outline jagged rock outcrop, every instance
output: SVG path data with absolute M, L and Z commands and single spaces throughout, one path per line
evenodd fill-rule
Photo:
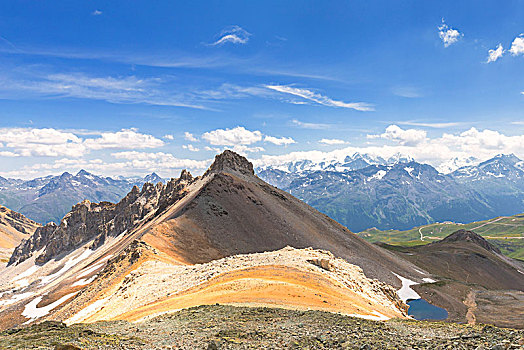
M 250 162 L 244 157 L 234 152 L 229 150 L 225 150 L 224 152 L 216 156 L 214 162 L 204 175 L 205 176 L 210 173 L 215 173 L 233 171 L 238 172 L 245 175 L 254 175 L 254 171 L 252 163 Z
M 499 249 L 491 244 L 484 238 L 472 231 L 470 231 L 463 229 L 461 229 L 451 234 L 444 238 L 441 242 L 450 242 L 465 241 L 474 243 L 480 246 L 489 251 L 497 253 L 502 253 Z
M 145 183 L 141 190 L 136 186 L 117 204 L 107 202 L 95 203 L 85 200 L 75 205 L 72 209 L 62 220 L 60 224 L 50 223 L 40 228 L 28 239 L 22 242 L 14 251 L 7 265 L 17 264 L 27 259 L 36 251 L 46 248 L 36 259 L 36 263 L 42 264 L 61 254 L 72 250 L 88 242 L 93 240 L 92 249 L 96 249 L 104 243 L 108 237 L 115 237 L 129 231 L 135 226 L 150 216 L 160 212 L 184 196 L 186 192 L 186 187 L 195 180 L 190 173 L 185 170 L 181 173 L 180 178 L 172 179 L 165 185 L 160 182 L 155 185 L 150 183 Z

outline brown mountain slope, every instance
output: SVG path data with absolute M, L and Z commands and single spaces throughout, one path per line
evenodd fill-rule
M 0 248 L 13 248 L 20 244 L 22 240 L 29 237 L 40 225 L 21 214 L 11 210 L 3 206 L 0 206 Z
M 422 297 L 441 307 L 447 309 L 450 314 L 450 320 L 461 321 L 494 323 L 500 326 L 523 327 L 524 303 L 524 263 L 511 259 L 500 254 L 499 250 L 483 238 L 472 231 L 459 230 L 439 241 L 424 246 L 408 247 L 398 247 L 382 244 L 380 245 L 394 251 L 403 258 L 412 262 L 438 278 L 440 282 L 412 286 Z
M 40 225 L 37 223 L 27 218 L 21 214 L 11 210 L 3 206 L 0 206 L 0 264 L 4 264 L 9 258 L 14 248 L 21 243 L 21 241 L 30 237 Z

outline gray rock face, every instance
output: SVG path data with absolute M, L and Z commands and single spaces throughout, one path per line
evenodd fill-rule
M 85 200 L 75 205 L 69 213 L 61 220 L 60 225 L 50 223 L 40 228 L 28 239 L 22 242 L 14 251 L 7 265 L 17 264 L 29 258 L 34 252 L 46 248 L 36 259 L 36 264 L 43 264 L 55 257 L 75 249 L 93 239 L 91 248 L 95 249 L 103 244 L 108 237 L 115 237 L 130 231 L 139 223 L 145 220 L 148 216 L 158 214 L 185 195 L 187 186 L 195 180 L 190 173 L 184 170 L 179 179 L 172 179 L 165 185 L 160 182 L 155 185 L 150 183 L 145 183 L 141 190 L 136 186 L 118 203 L 105 202 L 95 203 Z
M 229 150 L 225 150 L 224 152 L 216 156 L 214 162 L 204 175 L 205 176 L 209 173 L 216 173 L 224 171 L 235 171 L 245 175 L 254 175 L 254 171 L 253 166 L 246 158 L 234 152 Z

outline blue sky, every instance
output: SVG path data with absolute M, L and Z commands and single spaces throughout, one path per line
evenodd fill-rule
M 339 156 L 356 151 L 387 155 L 397 152 L 408 153 L 418 160 L 439 166 L 453 158 L 486 157 L 499 153 L 514 153 L 524 158 L 524 2 L 422 1 L 304 1 L 208 1 L 204 2 L 142 1 L 73 1 L 65 2 L 1 1 L 0 10 L 0 156 L 3 166 L 0 176 L 30 177 L 83 168 L 104 175 L 140 175 L 155 170 L 164 176 L 174 176 L 184 167 L 202 172 L 216 152 L 230 147 L 246 155 L 260 165 L 297 159 Z

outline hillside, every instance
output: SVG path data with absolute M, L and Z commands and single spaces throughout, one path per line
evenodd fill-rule
M 437 223 L 416 227 L 412 229 L 404 231 L 392 230 L 386 230 L 382 231 L 375 228 L 368 229 L 358 233 L 359 236 L 370 242 L 381 242 L 396 245 L 421 245 L 430 243 L 443 238 L 452 233 L 460 229 L 474 231 L 481 236 L 500 249 L 506 256 L 516 259 L 524 260 L 524 214 L 517 214 L 519 215 L 498 217 L 492 219 L 465 224 L 450 222 Z
M 497 322 L 500 326 L 514 327 L 518 324 L 522 325 L 522 316 L 524 312 L 524 263 L 507 258 L 500 253 L 499 249 L 474 232 L 461 229 L 440 240 L 428 244 L 409 247 L 395 246 L 381 244 L 381 246 L 391 250 L 403 258 L 412 262 L 438 278 L 438 283 L 417 285 L 413 287 L 417 292 L 432 303 L 446 309 L 449 314 L 449 320 L 485 323 Z

